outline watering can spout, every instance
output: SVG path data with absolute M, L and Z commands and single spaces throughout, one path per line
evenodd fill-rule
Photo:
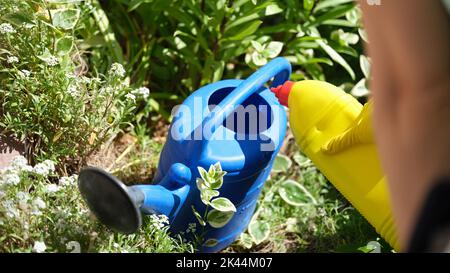
M 128 187 L 117 178 L 103 170 L 93 167 L 84 168 L 80 173 L 78 181 L 78 186 L 83 197 L 91 210 L 102 223 L 115 230 L 125 233 L 132 233 L 138 230 L 142 222 L 142 218 L 141 213 L 150 214 L 163 214 L 172 219 L 176 216 L 180 208 L 184 203 L 190 190 L 189 182 L 191 178 L 191 172 L 185 165 L 178 163 L 174 163 L 171 167 L 166 175 L 162 180 L 160 184 L 154 185 L 136 185 Z

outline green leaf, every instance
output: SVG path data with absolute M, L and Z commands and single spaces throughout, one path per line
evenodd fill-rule
M 251 58 L 252 63 L 257 66 L 262 66 L 266 64 L 267 63 L 267 59 L 262 55 L 264 54 L 259 53 L 255 51 L 255 52 L 252 53 Z
M 206 226 L 206 224 L 199 212 L 195 209 L 193 205 L 191 207 L 194 214 L 200 224 L 200 225 L 205 226 Z
M 230 212 L 228 211 L 236 212 L 236 208 L 232 202 L 228 199 L 223 197 L 218 197 L 220 198 L 216 198 L 210 202 L 211 207 L 212 207 L 217 210 L 223 212 Z
M 234 214 L 232 211 L 224 212 L 213 209 L 214 210 L 209 211 L 207 217 L 207 221 L 212 227 L 216 228 L 220 228 L 224 226 L 230 221 Z
M 333 8 L 325 13 L 314 20 L 313 21 L 309 21 L 305 24 L 305 28 L 307 28 L 317 26 L 322 24 L 322 22 L 332 19 L 338 18 L 344 15 L 347 11 L 351 10 L 354 6 L 354 5 L 355 4 L 351 3 L 350 4 L 335 6 L 337 7 Z
M 305 10 L 309 13 L 312 9 L 314 6 L 315 0 L 303 0 L 303 6 Z
M 242 27 L 235 27 L 231 29 L 230 29 L 228 33 L 226 31 L 225 34 L 226 40 L 241 40 L 253 34 L 259 27 L 262 23 L 262 21 L 260 20 L 256 20 L 251 22 L 250 22 L 245 25 Z
M 264 46 L 259 43 L 258 41 L 252 40 L 250 42 L 253 47 L 256 51 L 261 52 L 264 50 Z
M 200 195 L 202 202 L 206 205 L 210 205 L 210 200 L 215 197 L 219 196 L 219 192 L 215 190 L 207 189 L 203 189 L 205 190 L 201 190 Z
M 241 233 L 239 240 L 239 244 L 241 244 L 244 248 L 249 249 L 252 247 L 253 243 L 252 237 L 248 234 L 246 233 Z
M 316 42 L 330 57 L 333 60 L 342 66 L 348 72 L 352 79 L 355 79 L 355 75 L 354 72 L 350 66 L 341 55 L 323 41 L 321 40 L 316 40 Z
M 209 239 L 208 239 L 204 242 L 203 246 L 208 247 L 212 247 L 216 246 L 219 242 L 217 239 L 211 238 Z
M 76 9 L 60 9 L 62 10 L 57 10 L 53 12 L 52 17 L 52 24 L 56 27 L 61 28 L 66 30 L 73 29 L 75 26 L 79 18 L 80 14 L 80 10 Z
M 282 154 L 278 154 L 275 159 L 272 170 L 272 172 L 278 173 L 281 172 L 285 172 L 291 167 L 292 163 L 292 162 L 289 157 L 286 156 Z
M 278 188 L 278 192 L 281 198 L 287 203 L 293 206 L 302 206 L 306 205 L 312 202 L 315 206 L 317 203 L 314 197 L 300 184 L 292 180 L 287 180 L 282 182 L 279 189 Z
M 209 186 L 210 178 L 207 171 L 202 167 L 198 166 L 200 167 L 197 167 L 198 170 L 202 180 L 203 180 L 205 184 Z
M 316 5 L 315 10 L 316 12 L 323 9 L 330 7 L 333 7 L 338 6 L 342 4 L 353 2 L 355 0 L 323 0 L 325 1 L 321 1 Z
M 277 14 L 283 12 L 283 9 L 279 7 L 279 5 L 275 3 L 273 3 L 266 7 L 265 12 L 265 16 L 269 16 Z M 313 1 L 315 0 L 311 0 Z
M 300 167 L 304 166 L 304 165 L 309 163 L 310 161 L 307 157 L 303 155 L 299 152 L 296 152 L 293 156 L 293 158 L 296 164 L 297 163 Z
M 249 225 L 248 230 L 249 233 L 254 243 L 258 245 L 264 241 L 269 237 L 270 233 L 270 225 L 266 222 L 256 220 L 252 220 Z
M 67 36 L 69 37 L 64 37 L 57 40 L 56 43 L 56 50 L 58 54 L 59 55 L 61 56 L 69 54 L 71 52 L 73 45 L 73 37 Z
M 359 57 L 361 71 L 362 71 L 366 79 L 369 79 L 370 75 L 370 67 L 371 67 L 369 59 L 364 55 L 360 55 L 360 59 Z
M 264 50 L 264 55 L 268 58 L 274 58 L 278 56 L 281 52 L 283 47 L 283 43 L 281 42 L 275 41 L 271 41 L 266 47 Z
M 141 4 L 145 3 L 149 3 L 153 1 L 151 0 L 131 0 L 131 1 L 128 5 L 128 12 L 130 12 L 138 8 Z

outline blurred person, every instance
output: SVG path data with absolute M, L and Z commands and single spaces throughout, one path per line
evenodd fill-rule
M 395 220 L 402 250 L 415 252 L 430 251 L 437 252 L 450 251 L 450 85 L 449 77 L 450 65 L 450 31 L 449 16 L 443 1 L 435 0 L 396 0 L 392 1 L 378 0 L 359 0 L 363 15 L 364 26 L 368 34 L 369 42 L 366 49 L 372 60 L 372 79 L 370 83 L 374 105 L 373 113 L 375 138 L 382 165 L 388 181 Z

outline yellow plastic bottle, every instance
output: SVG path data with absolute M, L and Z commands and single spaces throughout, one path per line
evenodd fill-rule
M 281 104 L 289 107 L 290 111 L 289 119 L 291 128 L 297 143 L 302 152 L 308 156 L 317 167 L 327 178 L 375 228 L 378 233 L 395 249 L 399 250 L 398 242 L 393 220 L 386 181 L 381 169 L 375 145 L 370 139 L 372 135 L 371 126 L 365 126 L 371 128 L 363 128 L 366 135 L 350 135 L 350 141 L 345 141 L 338 144 L 345 146 L 337 152 L 328 152 L 327 148 L 333 149 L 330 144 L 330 140 L 334 139 L 353 128 L 362 115 L 363 105 L 350 95 L 337 87 L 328 83 L 314 80 L 306 80 L 298 82 L 288 82 L 272 90 L 278 98 Z M 367 115 L 368 107 L 364 107 L 363 114 Z

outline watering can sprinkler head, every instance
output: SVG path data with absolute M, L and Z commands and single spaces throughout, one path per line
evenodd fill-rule
M 78 182 L 78 186 L 82 196 L 90 209 L 102 223 L 114 230 L 127 234 L 136 232 L 140 227 L 142 223 L 141 211 L 148 214 L 164 214 L 169 217 L 173 217 L 181 204 L 178 200 L 185 199 L 185 195 L 189 192 L 189 187 L 188 183 L 191 178 L 191 172 L 184 164 L 176 163 L 171 166 L 168 172 L 159 185 L 137 185 L 127 187 L 124 183 L 114 176 L 103 170 L 95 167 L 87 167 L 82 169 L 79 175 Z

